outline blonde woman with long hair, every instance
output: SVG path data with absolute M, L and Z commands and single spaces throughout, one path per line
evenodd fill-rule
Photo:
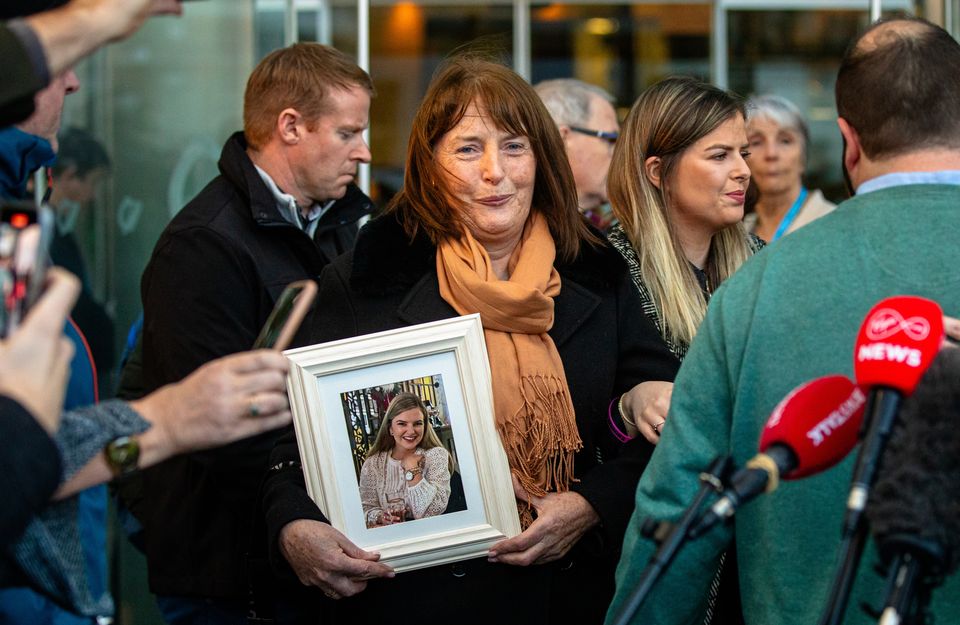
M 612 158 L 608 190 L 613 211 L 619 222 L 608 237 L 626 259 L 643 303 L 642 312 L 654 322 L 669 349 L 681 360 L 694 337 L 713 291 L 764 244 L 744 231 L 742 224 L 745 195 L 750 178 L 743 104 L 729 93 L 692 78 L 678 77 L 663 80 L 642 93 L 627 116 Z M 663 381 L 655 392 L 640 393 L 638 388 L 622 396 L 620 403 L 621 415 L 630 434 L 639 432 L 652 443 L 658 442 L 669 406 L 672 384 Z
M 425 406 L 419 397 L 412 393 L 399 393 L 389 404 L 374 441 L 362 466 L 359 481 L 361 500 L 368 527 L 376 527 L 416 519 L 439 515 L 445 512 L 451 491 L 450 481 L 453 468 L 452 459 L 430 424 Z M 396 499 L 403 501 L 402 512 L 390 505 Z

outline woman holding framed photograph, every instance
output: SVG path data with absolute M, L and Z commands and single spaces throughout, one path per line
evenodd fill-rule
M 265 481 L 264 499 L 272 561 L 288 564 L 302 584 L 316 587 L 335 600 L 333 623 L 511 622 L 525 625 L 602 622 L 614 589 L 614 572 L 639 478 L 654 447 L 641 437 L 623 443 L 609 429 L 611 399 L 636 386 L 655 381 L 672 381 L 679 364 L 651 322 L 638 313 L 640 303 L 623 259 L 578 212 L 576 189 L 557 126 L 531 86 L 512 70 L 489 60 L 460 55 L 439 68 L 413 121 L 402 189 L 383 214 L 363 227 L 354 250 L 335 260 L 321 275 L 314 340 L 324 342 L 479 312 L 491 371 L 495 423 L 512 475 L 522 533 L 493 545 L 485 557 L 405 572 L 390 580 L 393 572 L 330 525 L 306 493 L 295 436 L 280 440 L 269 463 L 279 469 Z M 412 611 L 397 611 L 426 588 L 431 594 Z
M 418 396 L 408 392 L 399 394 L 390 401 L 373 443 L 362 466 L 359 481 L 361 499 L 367 526 L 374 527 L 437 515 L 444 513 L 451 494 L 450 479 L 453 468 L 452 458 L 440 441 L 428 419 L 426 408 Z

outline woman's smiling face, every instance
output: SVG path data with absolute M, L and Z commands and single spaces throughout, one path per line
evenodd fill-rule
M 395 447 L 407 451 L 414 451 L 423 439 L 425 424 L 424 417 L 421 411 L 417 408 L 411 408 L 395 415 L 391 421 L 389 428 L 389 433 L 394 439 Z
M 529 138 L 512 134 L 497 127 L 487 114 L 483 105 L 475 101 L 470 105 L 457 125 L 442 136 L 435 147 L 435 157 L 446 176 L 446 186 L 462 205 L 464 222 L 476 240 L 487 249 L 499 243 L 518 241 L 531 208 L 536 170 L 536 161 Z

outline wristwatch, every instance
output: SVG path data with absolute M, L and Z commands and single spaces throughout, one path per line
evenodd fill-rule
M 418 466 L 412 469 L 406 469 L 404 474 L 405 480 L 409 482 L 414 480 L 416 476 L 422 473 L 422 467 Z
M 134 438 L 129 436 L 121 436 L 108 443 L 104 449 L 104 455 L 108 465 L 116 477 L 124 476 L 134 472 L 138 469 L 138 462 L 140 454 L 140 449 L 138 441 Z

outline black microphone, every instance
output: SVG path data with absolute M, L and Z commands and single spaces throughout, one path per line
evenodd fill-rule
M 953 573 L 960 563 L 960 433 L 956 430 L 960 416 L 960 348 L 945 348 L 934 360 L 911 397 L 904 401 L 899 422 L 894 428 L 866 512 L 881 557 L 889 572 L 887 597 L 880 620 L 882 625 L 906 622 L 915 614 L 924 613 L 932 590 L 941 584 L 944 577 Z

